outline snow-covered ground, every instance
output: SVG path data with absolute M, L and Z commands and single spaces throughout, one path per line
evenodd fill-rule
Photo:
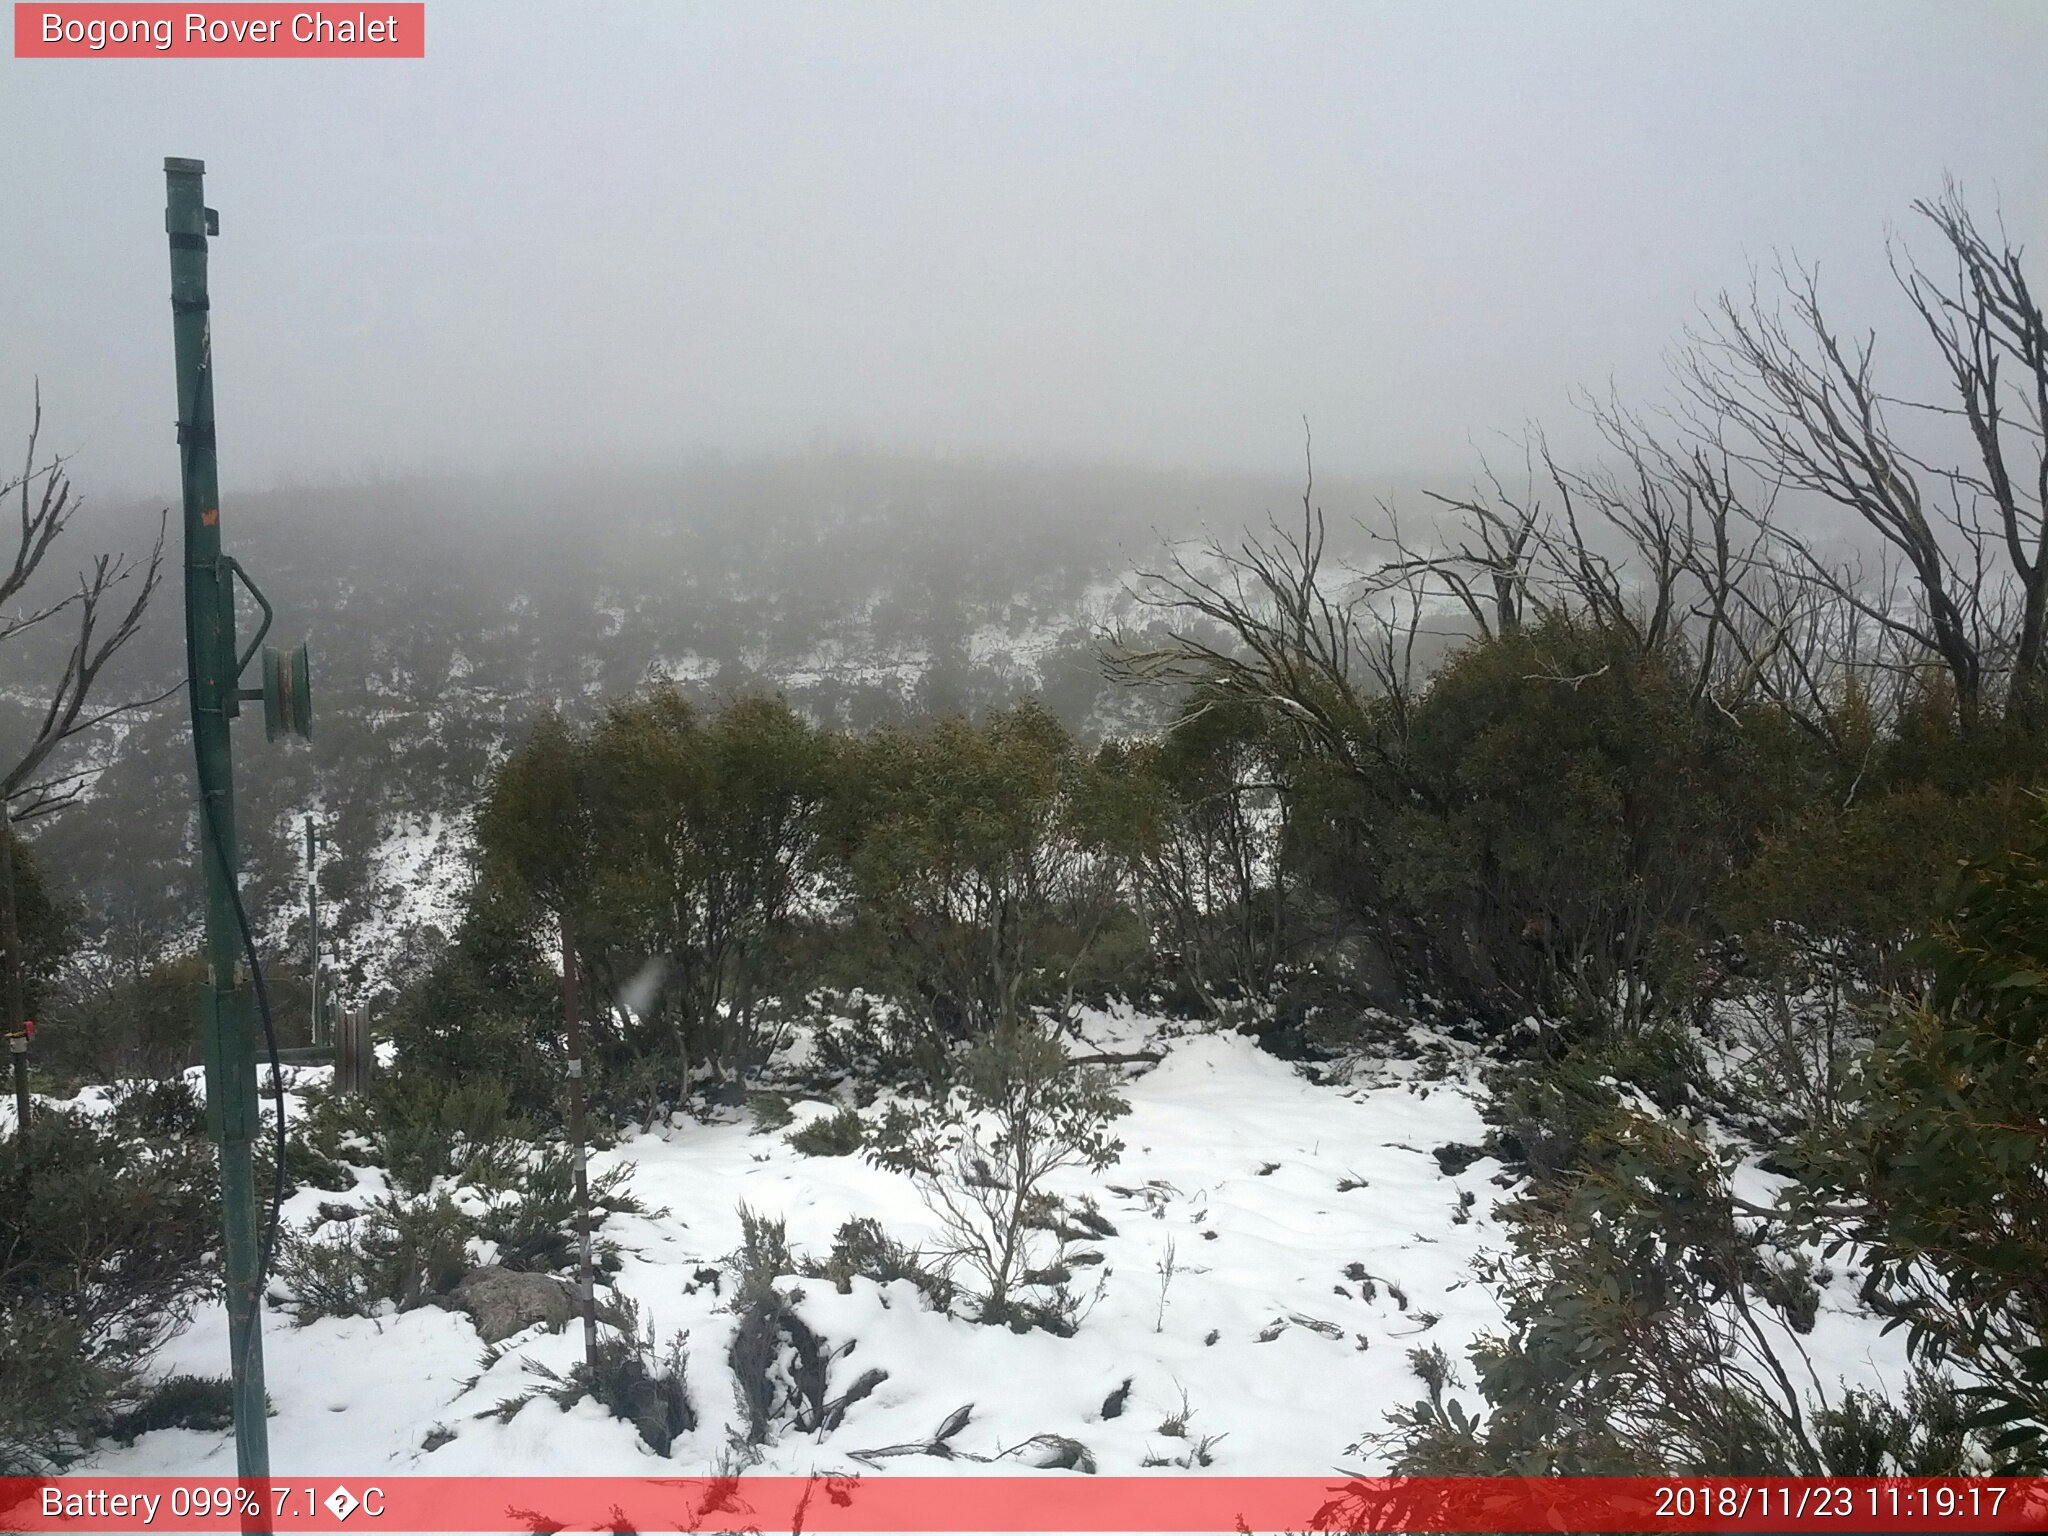
M 1498 1308 L 1470 1270 L 1477 1253 L 1501 1246 L 1499 1164 L 1483 1159 L 1446 1174 L 1434 1149 L 1483 1138 L 1469 1059 L 1428 1070 L 1409 1059 L 1360 1064 L 1343 1082 L 1319 1083 L 1238 1035 L 1100 1012 L 1085 1021 L 1094 1046 L 1163 1050 L 1162 1063 L 1126 1071 L 1122 1159 L 1104 1174 L 1065 1177 L 1062 1194 L 1092 1193 L 1117 1231 L 1095 1243 L 1104 1264 L 1076 1272 L 1099 1296 L 1072 1338 L 982 1326 L 929 1309 L 912 1285 L 788 1278 L 803 1318 L 834 1350 L 831 1392 L 873 1367 L 888 1378 L 828 1435 L 783 1434 L 750 1470 L 761 1473 L 862 1472 L 856 1452 L 925 1442 L 956 1409 L 973 1407 L 951 1450 L 993 1458 L 1049 1433 L 1081 1442 L 1100 1473 L 1131 1473 L 1187 1453 L 1206 1435 L 1215 1473 L 1320 1476 L 1336 1469 L 1381 1470 L 1348 1448 L 1392 1406 L 1420 1396 L 1407 1352 L 1434 1342 L 1460 1360 L 1472 1335 L 1498 1325 Z M 872 1215 L 896 1238 L 916 1244 L 934 1225 L 908 1181 L 853 1157 L 805 1157 L 734 1110 L 723 1124 L 680 1118 L 595 1156 L 596 1172 L 624 1165 L 647 1214 L 610 1216 L 601 1231 L 624 1251 L 617 1284 L 662 1336 L 688 1331 L 690 1392 L 699 1422 L 663 1459 L 594 1403 L 535 1398 L 502 1423 L 487 1411 L 543 1382 L 535 1364 L 566 1374 L 581 1354 L 579 1330 L 519 1334 L 489 1356 L 467 1317 L 434 1308 L 297 1327 L 275 1309 L 265 1323 L 273 1467 L 284 1474 L 706 1474 L 729 1456 L 729 1432 L 745 1421 L 726 1362 L 736 1317 L 703 1275 L 740 1246 L 739 1205 L 786 1219 L 793 1247 L 823 1257 L 843 1220 Z M 1901 1383 L 1902 1357 L 1837 1278 L 1806 1343 L 1822 1382 Z M 168 1429 L 99 1453 L 92 1468 L 103 1473 L 231 1473 L 230 1435 Z M 162 1370 L 223 1375 L 227 1356 L 224 1313 L 208 1308 L 164 1351 Z M 913 1454 L 886 1462 L 890 1473 L 996 1470 L 1006 1467 Z M 337 1194 L 306 1189 L 289 1201 L 284 1219 L 304 1223 Z M 357 1197 L 383 1191 L 381 1172 L 361 1169 Z M 798 1104 L 798 1125 L 833 1106 Z M 1104 1408 L 1128 1379 L 1121 1413 Z

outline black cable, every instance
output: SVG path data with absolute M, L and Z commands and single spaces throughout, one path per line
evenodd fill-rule
M 287 1179 L 285 1106 L 281 1058 L 266 986 L 251 927 L 210 801 L 202 794 L 203 814 L 215 856 L 219 860 L 249 967 L 272 1070 L 273 1100 L 276 1114 L 274 1170 L 272 1199 L 261 1246 L 251 1302 L 252 1324 L 244 1336 L 242 1365 L 246 1368 L 248 1352 L 257 1333 L 253 1318 L 260 1310 L 278 1233 Z
M 187 685 L 193 692 L 194 742 L 202 824 L 220 867 L 233 909 L 253 983 L 272 1071 L 272 1085 L 276 1116 L 276 1143 L 272 1197 L 250 1303 L 250 1322 L 235 1369 L 238 1377 L 246 1371 L 250 1351 L 259 1332 L 258 1322 L 278 1234 L 286 1185 L 286 1131 L 282 1064 L 267 990 L 251 927 L 208 789 L 203 755 L 198 748 L 198 683 L 190 668 L 200 652 L 189 588 L 185 606 Z M 178 422 L 183 476 L 189 499 L 195 450 L 214 446 L 213 423 L 190 424 Z M 169 237 L 175 250 L 182 240 L 197 239 L 204 250 L 204 238 L 174 233 Z M 229 619 L 232 624 L 233 594 L 231 582 L 227 587 Z

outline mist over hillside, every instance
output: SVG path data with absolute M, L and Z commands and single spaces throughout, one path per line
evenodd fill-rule
M 185 7 L 51 7 L 0 63 L 10 234 L 0 254 L 0 1020 L 0 1483 L 42 1488 L 44 1528 L 158 1509 L 98 1479 L 173 1475 L 171 1524 L 208 1489 L 292 1494 L 243 1524 L 571 1531 L 892 1528 L 1052 1528 L 1597 1530 L 1679 1523 L 1875 1529 L 1940 1518 L 2047 1527 L 2048 1365 L 2048 220 L 2048 7 L 2022 0 L 1740 0 L 1709 6 L 1375 0 L 440 1 L 330 19 L 331 41 L 202 0 Z
M 246 718 L 236 794 L 252 910 L 276 943 L 304 953 L 303 818 L 320 827 L 327 941 L 349 988 L 372 989 L 412 924 L 438 909 L 427 870 L 456 862 L 466 817 L 489 766 L 550 703 L 578 720 L 655 681 L 705 701 L 750 692 L 779 693 L 818 724 L 860 729 L 1038 698 L 1086 737 L 1151 732 L 1166 718 L 1170 695 L 1111 684 L 1100 666 L 1105 633 L 1155 621 L 1137 594 L 1177 541 L 1234 540 L 1271 519 L 1299 521 L 1306 472 L 1226 475 L 1061 462 L 818 450 L 784 457 L 707 457 L 663 473 L 600 466 L 521 478 L 375 479 L 223 496 L 226 526 L 281 617 L 270 642 L 312 639 L 315 727 L 311 746 L 265 748 Z M 171 691 L 160 707 L 82 745 L 70 767 L 93 768 L 86 810 L 51 819 L 36 844 L 87 901 L 92 932 L 136 961 L 180 948 L 196 930 L 180 586 L 173 561 L 140 635 L 107 686 L 131 698 Z M 75 526 L 78 547 L 145 553 L 156 532 L 157 508 L 87 508 Z M 1339 540 L 1400 488 L 1331 481 L 1314 488 Z M 54 626 L 25 646 L 18 712 L 69 640 Z M 243 605 L 244 644 L 257 617 Z

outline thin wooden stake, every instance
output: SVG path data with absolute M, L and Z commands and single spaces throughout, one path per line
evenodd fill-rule
M 579 1006 L 577 968 L 571 918 L 564 912 L 561 918 L 563 953 L 563 998 L 568 1054 L 568 1131 L 573 1155 L 575 1214 L 578 1239 L 578 1300 L 583 1320 L 586 1364 L 594 1373 L 597 1363 L 597 1338 L 587 1166 L 583 1037 Z

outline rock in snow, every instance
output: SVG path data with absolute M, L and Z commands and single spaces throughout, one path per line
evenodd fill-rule
M 565 1326 L 575 1314 L 574 1292 L 568 1284 L 550 1275 L 513 1271 L 497 1266 L 487 1266 L 471 1271 L 456 1287 L 443 1305 L 471 1316 L 480 1337 L 487 1343 L 497 1343 L 537 1323 L 544 1323 L 551 1331 Z

